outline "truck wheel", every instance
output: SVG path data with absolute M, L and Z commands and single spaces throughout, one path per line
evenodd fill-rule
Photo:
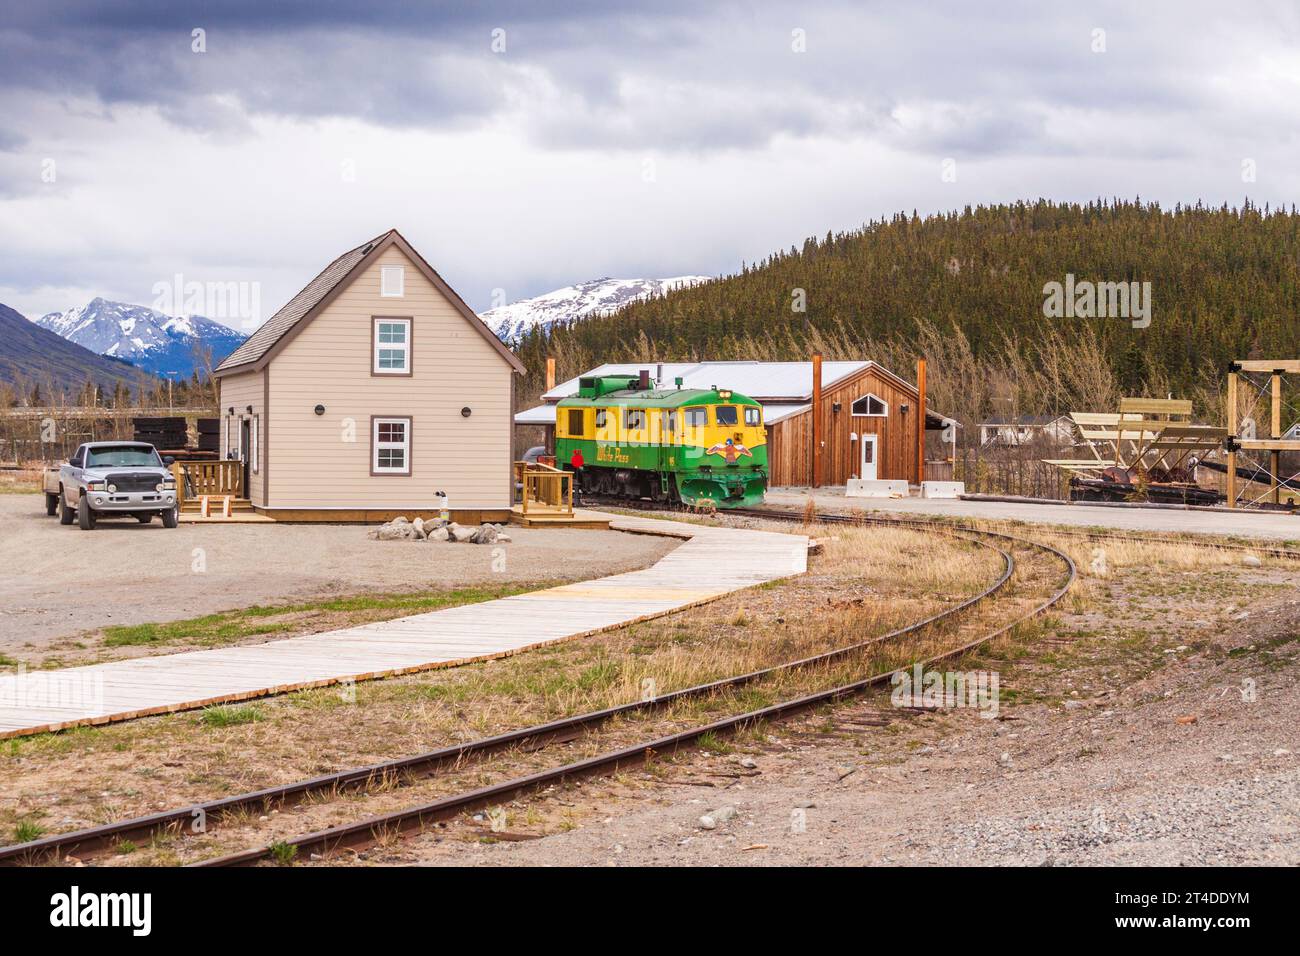
M 172 508 L 162 512 L 162 520 L 165 528 L 173 529 L 178 527 L 178 509 L 174 505 Z
M 59 496 L 60 514 L 60 524 L 65 525 L 71 525 L 77 517 L 77 512 L 66 504 L 66 497 L 62 488 L 60 488 Z
M 78 504 L 77 513 L 78 523 L 81 530 L 93 530 L 95 527 L 95 515 L 93 511 L 90 507 L 88 498 L 83 495 Z
M 141 524 L 146 525 L 151 523 L 153 516 L 153 512 L 144 512 L 136 515 L 137 521 Z
M 46 492 L 45 496 L 46 516 L 52 516 L 58 512 L 59 502 L 59 495 Z

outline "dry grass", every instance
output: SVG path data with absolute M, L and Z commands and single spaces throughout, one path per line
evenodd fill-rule
M 0 494 L 28 494 L 37 493 L 42 490 L 42 469 L 38 467 L 0 468 Z

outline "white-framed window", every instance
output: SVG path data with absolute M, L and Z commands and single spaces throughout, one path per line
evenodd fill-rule
M 381 285 L 380 294 L 384 297 L 404 297 L 404 266 L 382 266 L 380 270 Z
M 407 417 L 377 417 L 372 420 L 372 475 L 411 475 L 411 419 Z
M 889 409 L 888 404 L 877 396 L 869 393 L 855 400 L 851 406 L 851 415 L 855 417 L 887 417 Z
M 374 319 L 372 372 L 377 375 L 411 375 L 411 320 L 407 318 L 393 318 L 378 317 Z
M 755 427 L 761 425 L 761 411 L 760 407 L 754 406 L 746 406 L 744 413 L 746 426 Z

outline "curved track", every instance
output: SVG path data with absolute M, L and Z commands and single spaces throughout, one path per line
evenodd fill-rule
M 689 699 L 717 694 L 788 671 L 810 669 L 931 628 L 985 602 L 1003 590 L 1018 567 L 1009 547 L 1031 548 L 1062 563 L 1066 572 L 1064 583 L 1021 617 L 954 648 L 917 662 L 924 666 L 966 653 L 1050 608 L 1062 598 L 1077 576 L 1073 560 L 1058 549 L 1009 534 L 920 522 L 862 519 L 855 516 L 818 515 L 819 522 L 901 525 L 966 541 L 997 551 L 1004 566 L 998 578 L 981 592 L 924 619 L 882 635 L 816 655 L 669 693 L 649 701 L 638 701 L 408 757 L 325 775 L 289 784 L 99 826 L 0 849 L 0 864 L 22 864 L 76 852 L 82 860 L 121 841 L 163 832 L 181 833 L 199 819 L 205 827 L 230 814 L 276 808 L 313 796 L 392 785 L 426 777 L 475 759 L 519 747 L 538 749 L 549 744 L 568 741 L 624 715 L 662 710 Z M 436 801 L 309 834 L 276 844 L 279 853 L 288 845 L 299 853 L 361 846 L 530 792 L 558 781 L 613 771 L 645 761 L 648 755 L 671 753 L 708 734 L 725 733 L 865 692 L 889 681 L 895 669 L 861 680 L 730 717 L 547 770 L 443 798 Z M 266 846 L 195 864 L 200 866 L 249 864 L 273 856 L 278 851 Z M 747 512 L 771 520 L 805 520 L 803 513 Z

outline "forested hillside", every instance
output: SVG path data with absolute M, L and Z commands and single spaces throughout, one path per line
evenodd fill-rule
M 524 396 L 540 393 L 546 354 L 557 356 L 561 378 L 603 361 L 719 359 L 794 359 L 818 347 L 830 358 L 874 358 L 911 377 L 916 357 L 929 357 L 935 406 L 966 421 L 992 413 L 1014 414 L 1111 407 L 1121 393 L 1193 397 L 1207 418 L 1218 414 L 1217 395 L 1227 361 L 1244 357 L 1300 357 L 1300 214 L 1246 204 L 1238 209 L 1180 205 L 1169 211 L 1137 200 L 1065 205 L 1042 200 L 928 216 L 900 214 L 848 233 L 828 234 L 741 268 L 738 274 L 525 338 L 518 350 L 531 371 Z M 1121 318 L 1045 318 L 1044 284 L 1064 281 L 1068 272 L 1082 282 L 1151 282 L 1151 323 L 1142 329 Z

